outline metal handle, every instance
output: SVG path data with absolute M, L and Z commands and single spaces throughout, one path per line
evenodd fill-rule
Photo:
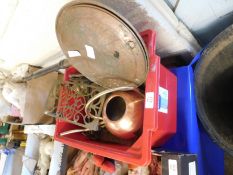
M 64 69 L 69 67 L 70 65 L 70 64 L 67 59 L 63 59 L 65 60 L 62 60 L 58 63 L 45 68 L 43 68 L 34 72 L 27 76 L 23 78 L 23 81 L 29 81 L 29 80 L 38 78 L 52 72 L 57 71 L 60 69 Z

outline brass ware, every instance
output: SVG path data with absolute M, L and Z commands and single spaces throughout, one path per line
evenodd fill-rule
M 149 68 L 149 61 L 146 47 L 142 39 L 135 29 L 127 20 L 111 9 L 100 3 L 92 1 L 78 2 L 80 1 L 74 1 L 65 5 L 60 11 L 57 16 L 56 23 L 56 31 L 58 42 L 63 52 L 68 59 L 60 65 L 71 65 L 77 69 L 81 74 L 99 86 L 103 87 L 102 91 L 99 91 L 89 98 L 85 101 L 84 112 L 79 110 L 79 115 L 80 117 L 84 113 L 87 118 L 92 119 L 83 124 L 75 121 L 75 124 L 85 129 L 81 131 L 93 130 L 98 131 L 98 123 L 102 125 L 101 114 L 92 113 L 93 109 L 97 101 L 99 101 L 108 93 L 119 90 L 131 90 L 136 88 L 145 82 Z M 138 112 L 136 116 L 133 120 L 135 124 L 130 124 L 130 132 L 128 128 L 121 128 L 121 130 L 125 129 L 127 130 L 126 137 L 133 137 L 129 133 L 137 130 L 141 127 L 143 106 L 143 97 L 132 91 L 125 93 L 123 92 L 127 104 L 126 109 L 127 115 L 135 115 L 134 112 Z M 63 133 L 66 134 L 80 132 L 80 128 Z M 57 117 L 68 119 L 62 114 Z M 69 105 L 64 105 L 65 109 L 69 108 Z M 133 101 L 134 97 L 139 101 Z M 97 109 L 101 109 L 100 105 Z M 128 123 L 131 120 L 127 119 Z M 59 115 L 59 109 L 57 113 Z
M 45 113 L 48 115 L 58 118 L 65 121 L 76 125 L 80 127 L 80 128 L 73 131 L 68 131 L 63 133 L 62 135 L 71 134 L 69 133 L 77 132 L 96 131 L 103 125 L 102 120 L 102 110 L 105 98 L 105 94 L 97 99 L 88 107 L 87 111 L 91 114 L 90 116 L 85 113 L 85 108 L 86 104 L 90 99 L 104 90 L 103 88 L 91 82 L 81 74 L 75 74 L 71 76 L 69 81 L 65 81 L 62 83 L 58 82 L 51 91 L 49 97 L 58 101 L 58 105 L 50 106 Z
M 106 127 L 108 131 L 112 133 L 114 135 L 120 138 L 127 139 L 133 138 L 136 136 L 136 132 L 139 131 L 142 126 L 143 121 L 144 103 L 144 97 L 139 93 L 135 91 L 131 91 L 123 92 L 118 91 L 111 94 L 106 100 L 104 104 L 103 111 L 103 119 Z
M 112 88 L 124 86 L 132 86 L 137 87 L 145 81 L 147 75 L 149 63 L 146 48 L 143 41 L 134 27 L 129 24 L 129 22 L 111 9 L 99 3 L 91 1 L 92 2 L 82 2 L 74 1 L 67 4 L 62 8 L 57 16 L 56 25 L 56 32 L 58 41 L 63 52 L 66 56 L 69 63 L 77 69 L 83 75 L 95 83 L 105 88 Z
M 106 88 L 112 88 L 124 86 L 132 86 L 137 87 L 145 81 L 149 68 L 148 56 L 144 42 L 136 30 L 126 19 L 104 5 L 97 2 L 89 1 L 82 2 L 74 1 L 65 5 L 60 11 L 57 16 L 56 23 L 56 32 L 58 41 L 63 52 L 68 59 L 62 60 L 56 64 L 31 73 L 18 82 L 27 81 L 43 76 L 51 72 L 66 68 L 73 65 L 79 72 L 93 82 Z

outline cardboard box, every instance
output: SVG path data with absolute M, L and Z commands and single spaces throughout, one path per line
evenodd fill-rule
M 26 94 L 24 99 L 21 100 L 24 100 L 22 109 L 20 109 L 21 116 L 18 116 L 21 118 L 17 118 L 12 116 L 7 116 L 2 120 L 5 122 L 12 124 L 49 124 L 54 123 L 55 119 L 50 116 L 44 114 L 48 107 L 55 106 L 56 101 L 55 97 L 50 96 L 50 93 L 52 89 L 61 78 L 63 78 L 63 75 L 59 74 L 57 73 L 59 72 L 53 72 L 38 78 L 34 79 L 33 79 L 27 82 L 26 87 Z M 33 72 L 38 69 L 38 68 L 31 66 L 28 67 L 28 73 Z
M 196 175 L 198 174 L 197 167 L 198 166 L 197 161 L 197 155 L 191 154 L 173 153 L 153 153 L 152 156 L 153 161 L 151 162 L 156 162 L 161 165 L 161 171 L 162 175 Z

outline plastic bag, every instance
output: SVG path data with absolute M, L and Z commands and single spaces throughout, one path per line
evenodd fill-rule
M 1 108 L 0 112 L 0 116 L 1 120 L 2 118 L 7 116 L 11 114 L 11 104 L 7 101 L 5 99 L 2 94 L 2 91 L 0 91 L 0 110 Z
M 14 105 L 16 107 L 21 111 L 24 111 L 25 106 L 26 90 L 26 84 L 24 83 L 19 83 L 5 82 L 5 84 L 3 86 L 2 94 L 5 99 L 6 100 L 10 103 Z

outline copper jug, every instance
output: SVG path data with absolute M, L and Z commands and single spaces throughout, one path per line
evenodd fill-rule
M 119 91 L 111 94 L 106 100 L 104 104 L 103 111 L 103 119 L 105 123 L 107 130 L 113 134 L 114 135 L 120 138 L 127 139 L 133 138 L 136 136 L 136 132 L 142 127 L 143 120 L 144 104 L 144 99 L 143 95 L 135 91 Z

